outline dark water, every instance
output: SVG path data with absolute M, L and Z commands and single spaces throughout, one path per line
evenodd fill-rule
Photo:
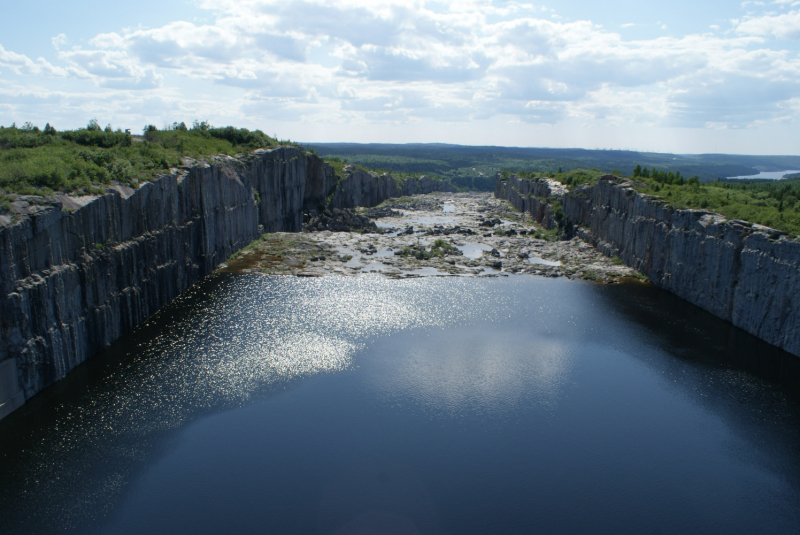
M 800 409 L 798 360 L 653 287 L 635 284 L 616 286 L 538 278 L 390 280 L 378 277 L 306 279 L 227 275 L 211 280 L 0 423 L 0 533 L 89 533 L 93 534 L 190 533 L 458 534 L 515 533 L 799 533 L 800 520 Z

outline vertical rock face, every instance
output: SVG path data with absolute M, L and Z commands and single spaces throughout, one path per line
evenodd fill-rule
M 574 227 L 577 234 L 609 256 L 618 256 L 629 266 L 648 276 L 653 283 L 728 321 L 768 342 L 800 357 L 800 243 L 782 236 L 778 231 L 740 221 L 729 221 L 719 214 L 697 210 L 677 210 L 637 192 L 628 183 L 606 175 L 595 186 L 581 186 L 567 194 L 557 196 L 563 206 L 565 225 Z M 498 178 L 495 191 L 498 197 L 518 200 L 525 187 L 536 187 L 526 179 L 502 180 Z M 540 215 L 523 206 L 540 221 Z
M 371 207 L 379 204 L 388 198 L 418 194 L 425 194 L 437 191 L 456 191 L 450 182 L 435 181 L 425 176 L 418 178 L 408 178 L 401 186 L 389 175 L 376 176 L 361 170 L 355 170 L 337 185 L 329 207 L 344 208 L 358 206 Z
M 495 197 L 508 200 L 515 209 L 524 213 L 530 213 L 534 219 L 547 229 L 555 228 L 557 225 L 550 204 L 551 188 L 550 183 L 543 179 L 522 179 L 515 175 L 511 175 L 507 180 L 496 179 L 495 192 Z
M 118 187 L 71 213 L 60 206 L 24 217 L 17 223 L 0 230 L 0 417 L 66 374 L 78 364 L 135 327 L 215 269 L 221 262 L 264 232 L 301 230 L 303 208 L 331 204 L 338 207 L 372 206 L 405 192 L 388 174 L 380 177 L 358 171 L 339 181 L 333 169 L 317 157 L 291 147 L 259 151 L 241 159 L 220 159 L 217 164 L 192 167 L 185 174 L 164 176 L 134 190 Z M 448 183 L 410 179 L 415 192 L 451 187 Z

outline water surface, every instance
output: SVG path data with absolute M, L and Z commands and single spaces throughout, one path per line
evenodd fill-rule
M 655 287 L 637 284 L 612 286 L 535 277 L 489 279 L 438 278 L 392 280 L 376 275 L 306 279 L 252 275 L 213 276 L 151 321 L 0 422 L 0 533 L 442 533 L 796 533 L 800 520 L 800 405 L 796 391 L 797 360 Z
M 763 179 L 778 180 L 783 179 L 784 176 L 788 174 L 795 174 L 800 173 L 800 170 L 785 170 L 782 171 L 759 172 L 759 174 L 753 175 L 730 177 L 728 178 L 735 179 Z

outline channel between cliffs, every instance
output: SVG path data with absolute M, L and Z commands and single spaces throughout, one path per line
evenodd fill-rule
M 269 150 L 259 150 L 243 158 L 215 158 L 212 163 L 185 167 L 134 189 L 118 185 L 101 197 L 78 200 L 64 196 L 44 207 L 32 204 L 14 224 L 0 230 L 0 419 L 35 394 L 63 377 L 72 369 L 138 325 L 216 269 L 226 258 L 266 232 L 301 230 L 303 210 L 325 206 L 343 208 L 376 206 L 388 198 L 437 191 L 454 191 L 451 184 L 422 177 L 401 182 L 387 176 L 352 170 L 341 180 L 332 167 L 315 155 L 290 146 Z
M 630 182 L 610 175 L 603 177 L 593 186 L 581 186 L 569 191 L 553 181 L 545 179 L 523 179 L 514 175 L 506 179 L 497 175 L 495 196 L 508 200 L 517 210 L 528 213 L 547 228 L 562 227 L 566 236 L 577 235 L 609 256 L 618 257 L 626 264 L 647 276 L 656 285 L 667 290 L 758 337 L 795 355 L 800 357 L 800 242 L 788 238 L 776 230 L 742 221 L 731 220 L 709 211 L 676 209 L 661 201 L 637 192 Z

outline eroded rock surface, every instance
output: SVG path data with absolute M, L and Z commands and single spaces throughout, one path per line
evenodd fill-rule
M 373 227 L 363 226 L 356 232 L 337 232 L 335 228 L 322 228 L 312 220 L 303 233 L 276 233 L 264 236 L 221 268 L 228 271 L 251 271 L 302 276 L 347 275 L 378 273 L 391 277 L 446 276 L 502 276 L 514 273 L 525 273 L 542 276 L 579 278 L 611 282 L 637 275 L 632 269 L 603 255 L 579 238 L 563 241 L 557 232 L 546 230 L 531 218 L 514 211 L 509 204 L 486 193 L 433 193 L 408 199 L 391 199 L 378 209 L 359 210 L 360 214 L 344 216 L 344 220 L 374 216 Z

